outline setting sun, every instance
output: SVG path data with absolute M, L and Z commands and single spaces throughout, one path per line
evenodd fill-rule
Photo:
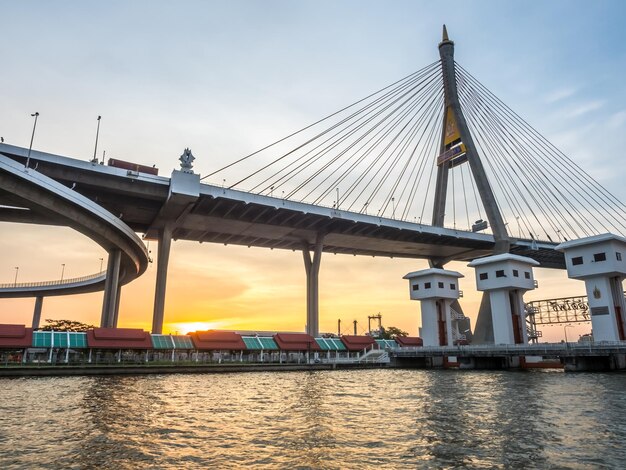
M 225 325 L 225 322 L 182 322 L 180 323 L 172 323 L 166 324 L 165 333 L 178 334 L 187 334 L 191 332 L 198 331 L 203 331 L 217 329 L 224 329 Z

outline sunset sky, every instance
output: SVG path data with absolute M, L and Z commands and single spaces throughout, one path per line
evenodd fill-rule
M 624 158 L 620 149 L 626 148 L 626 33 L 623 27 L 626 5 L 623 1 L 455 1 L 439 2 L 417 1 L 110 1 L 0 1 L 3 39 L 0 43 L 0 134 L 8 144 L 28 147 L 32 125 L 31 113 L 40 112 L 34 149 L 86 160 L 92 157 L 97 115 L 102 115 L 99 154 L 159 167 L 161 176 L 169 176 L 185 146 L 191 148 L 196 158 L 194 170 L 203 175 L 262 147 L 437 60 L 443 22 L 456 44 L 456 59 L 495 94 L 619 198 L 626 201 Z M 172 245 L 165 314 L 165 333 L 211 328 L 255 330 L 304 330 L 305 317 L 305 274 L 301 253 L 177 241 Z M 320 277 L 320 330 L 336 332 L 339 317 L 347 334 L 356 318 L 360 334 L 367 328 L 367 316 L 381 312 L 385 326 L 397 326 L 417 335 L 419 311 L 417 302 L 410 302 L 405 273 L 428 267 L 426 261 L 323 255 Z M 18 282 L 58 279 L 64 263 L 66 279 L 97 272 L 105 253 L 98 245 L 68 229 L 0 223 L 0 283 L 13 281 L 18 267 Z M 150 329 L 156 267 L 152 264 L 145 275 L 122 290 L 119 326 Z M 44 299 L 42 318 L 64 318 L 99 324 L 102 293 Z M 526 300 L 584 294 L 584 283 L 570 280 L 561 271 L 537 270 L 539 289 L 527 295 Z M 0 300 L 0 323 L 30 323 L 34 299 Z M 475 320 L 479 300 L 472 271 L 460 262 L 446 267 L 463 272 L 464 312 Z M 543 328 L 546 340 L 562 339 L 563 326 Z M 570 338 L 591 328 L 587 324 L 568 331 Z M 149 246 L 156 258 L 156 243 Z

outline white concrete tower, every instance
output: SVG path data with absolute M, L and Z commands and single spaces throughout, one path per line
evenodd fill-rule
M 458 272 L 442 269 L 432 268 L 406 274 L 403 278 L 409 280 L 410 290 L 410 299 L 415 300 L 420 300 L 421 304 L 422 327 L 421 334 L 424 346 L 453 346 L 453 330 L 451 318 L 451 303 L 460 297 L 458 280 L 464 276 Z
M 489 296 L 493 335 L 493 344 L 523 344 L 528 342 L 525 318 L 523 296 L 525 292 L 536 287 L 532 267 L 540 264 L 536 261 L 530 258 L 509 254 L 500 254 L 474 260 L 467 266 L 475 268 L 477 289 L 486 292 Z
M 625 341 L 624 303 L 623 280 L 626 275 L 626 262 L 622 259 L 626 254 L 626 238 L 611 234 L 602 234 L 561 243 L 555 249 L 564 252 L 568 274 L 570 278 L 584 280 L 590 309 L 594 341 Z

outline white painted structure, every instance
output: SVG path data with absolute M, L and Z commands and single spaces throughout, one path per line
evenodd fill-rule
M 477 289 L 489 294 L 494 344 L 524 344 L 528 342 L 525 320 L 523 296 L 526 291 L 534 289 L 536 285 L 533 274 L 533 266 L 539 266 L 538 262 L 530 258 L 509 254 L 501 254 L 473 260 L 468 266 L 475 268 Z
M 454 340 L 451 313 L 451 303 L 460 297 L 459 280 L 463 275 L 455 271 L 432 268 L 406 274 L 403 278 L 409 280 L 410 298 L 421 302 L 421 314 L 422 322 L 421 335 L 424 346 L 452 346 Z
M 626 263 L 623 259 L 626 254 L 626 238 L 611 234 L 602 234 L 565 242 L 557 246 L 556 250 L 563 251 L 565 256 L 567 271 L 570 278 L 583 280 L 585 282 L 591 316 L 594 341 L 620 341 L 626 339 L 624 335 L 626 325 L 624 321 L 625 305 L 623 291 L 623 280 L 626 275 Z

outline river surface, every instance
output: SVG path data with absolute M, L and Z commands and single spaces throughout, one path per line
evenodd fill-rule
M 0 469 L 98 468 L 125 469 L 148 468 L 313 468 L 338 469 L 393 468 L 626 468 L 626 373 L 499 372 L 416 370 L 360 370 L 346 371 L 164 375 L 125 377 L 84 377 L 0 379 Z

